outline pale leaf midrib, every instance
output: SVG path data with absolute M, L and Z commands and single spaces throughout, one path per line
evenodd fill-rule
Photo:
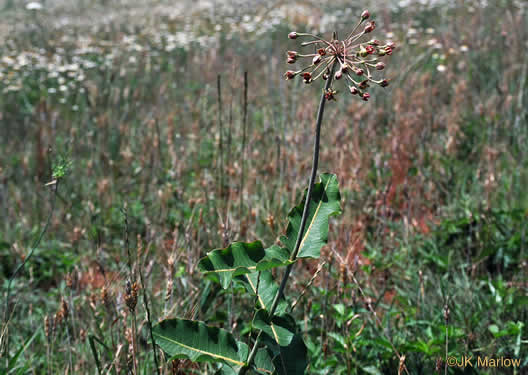
M 256 270 L 256 266 L 239 266 L 241 267 L 231 268 L 222 269 L 208 270 L 203 272 L 206 273 L 216 273 L 229 272 L 233 272 L 241 268 L 245 268 L 249 270 Z
M 250 285 L 252 289 L 253 289 L 259 300 L 259 301 L 264 309 L 266 309 L 266 308 L 265 304 L 260 295 L 257 291 L 255 286 L 253 284 L 248 274 L 246 274 L 246 278 L 247 278 Z M 271 328 L 276 342 L 279 344 L 279 340 L 278 335 L 272 322 L 270 325 Z
M 231 358 L 216 354 L 205 351 L 195 348 L 189 346 L 179 342 L 175 340 L 157 333 L 154 334 L 157 335 L 157 336 L 175 344 L 187 349 L 193 351 L 203 354 L 208 355 L 214 358 L 217 358 L 242 366 L 246 364 L 243 362 L 237 361 Z
M 318 212 L 321 207 L 323 202 L 322 197 L 313 216 L 309 226 L 308 227 L 303 238 L 299 247 L 299 253 L 301 252 L 305 241 L 306 240 L 313 225 L 317 216 Z M 323 194 L 325 192 L 333 178 L 330 178 L 324 188 Z

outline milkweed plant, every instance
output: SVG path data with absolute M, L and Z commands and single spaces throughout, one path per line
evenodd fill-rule
M 385 69 L 385 64 L 382 60 L 393 53 L 395 45 L 391 40 L 383 43 L 375 39 L 362 41 L 376 29 L 376 23 L 370 19 L 370 13 L 366 9 L 361 15 L 358 23 L 345 39 L 339 41 L 335 32 L 329 41 L 309 33 L 291 32 L 288 36 L 291 40 L 304 39 L 300 47 L 311 47 L 314 53 L 287 52 L 287 63 L 294 64 L 299 60 L 309 61 L 306 66 L 297 70 L 288 70 L 284 75 L 288 81 L 300 77 L 308 85 L 320 78 L 326 82 L 321 96 L 316 119 L 312 167 L 308 186 L 300 203 L 289 211 L 286 230 L 279 243 L 266 248 L 260 240 L 252 242 L 235 242 L 226 247 L 213 250 L 200 260 L 198 267 L 204 276 L 218 283 L 226 290 L 233 284 L 241 286 L 254 297 L 255 307 L 252 320 L 250 324 L 252 335 L 247 343 L 240 340 L 231 332 L 199 321 L 175 318 L 162 320 L 152 329 L 156 342 L 170 358 L 187 358 L 194 362 L 218 362 L 218 373 L 226 375 L 239 374 L 262 374 L 295 375 L 304 374 L 309 361 L 305 344 L 283 293 L 296 261 L 303 258 L 319 258 L 323 247 L 328 241 L 329 217 L 341 213 L 340 194 L 336 175 L 324 173 L 319 176 L 319 182 L 315 183 L 318 167 L 320 135 L 326 101 L 336 100 L 337 90 L 332 86 L 333 82 L 345 82 L 349 92 L 365 101 L 371 97 L 367 90 L 373 84 L 385 87 L 390 83 L 386 78 L 375 78 L 374 74 Z M 286 268 L 279 282 L 273 278 L 272 268 Z

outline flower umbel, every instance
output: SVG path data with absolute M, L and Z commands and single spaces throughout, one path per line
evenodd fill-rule
M 318 36 L 308 33 L 290 32 L 288 38 L 293 39 L 304 37 L 311 39 L 302 43 L 301 46 L 313 46 L 316 53 L 308 54 L 302 54 L 296 51 L 288 51 L 288 63 L 292 64 L 303 58 L 310 59 L 311 64 L 297 71 L 288 70 L 284 75 L 287 80 L 293 79 L 300 74 L 307 85 L 321 77 L 324 81 L 329 78 L 331 65 L 336 61 L 338 68 L 333 77 L 336 81 L 345 78 L 350 92 L 366 101 L 370 98 L 370 94 L 364 91 L 371 83 L 386 87 L 390 82 L 384 78 L 377 80 L 373 78 L 372 72 L 385 69 L 385 63 L 380 61 L 382 57 L 391 55 L 395 47 L 395 43 L 391 41 L 383 43 L 375 39 L 363 42 L 361 40 L 364 35 L 372 32 L 376 26 L 374 21 L 367 22 L 362 31 L 357 32 L 360 27 L 371 15 L 366 9 L 361 15 L 359 22 L 345 40 L 338 40 L 335 33 L 331 40 L 326 40 Z M 335 100 L 335 91 L 331 87 L 325 96 L 329 100 Z

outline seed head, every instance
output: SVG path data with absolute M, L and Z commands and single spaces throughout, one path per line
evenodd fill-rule
M 446 326 L 449 323 L 450 313 L 449 305 L 446 303 L 444 307 L 443 313 Z
M 132 285 L 129 280 L 128 282 L 127 280 L 124 299 L 126 304 L 131 312 L 134 312 L 137 303 L 137 299 L 138 295 L 139 285 L 135 281 Z

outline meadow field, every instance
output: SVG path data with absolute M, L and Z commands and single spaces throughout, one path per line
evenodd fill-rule
M 268 306 L 259 298 L 260 277 L 287 281 L 282 304 L 297 347 L 289 351 L 276 344 L 272 367 L 261 366 L 262 355 L 248 373 L 287 375 L 424 374 L 528 374 L 528 3 L 524 0 L 351 1 L 213 0 L 48 0 L 34 1 L 0 0 L 0 340 L 0 374 L 236 374 L 227 360 L 209 355 L 175 355 L 160 342 L 158 322 L 175 318 L 232 338 L 251 348 L 275 317 L 275 305 L 268 318 L 258 319 Z M 362 100 L 336 81 L 336 100 L 327 100 L 321 130 L 318 190 L 335 173 L 339 189 L 321 230 L 324 244 L 316 255 L 269 265 L 259 273 L 255 293 L 238 283 L 251 266 L 240 267 L 230 280 L 203 270 L 213 248 L 225 255 L 258 239 L 276 251 L 288 235 L 309 182 L 316 115 L 324 81 L 286 80 L 288 50 L 310 51 L 288 36 L 291 31 L 346 36 L 367 8 L 377 24 L 372 37 L 396 44 L 381 75 L 389 81 L 388 87 L 371 86 L 369 101 Z M 460 368 L 450 360 L 474 359 Z

